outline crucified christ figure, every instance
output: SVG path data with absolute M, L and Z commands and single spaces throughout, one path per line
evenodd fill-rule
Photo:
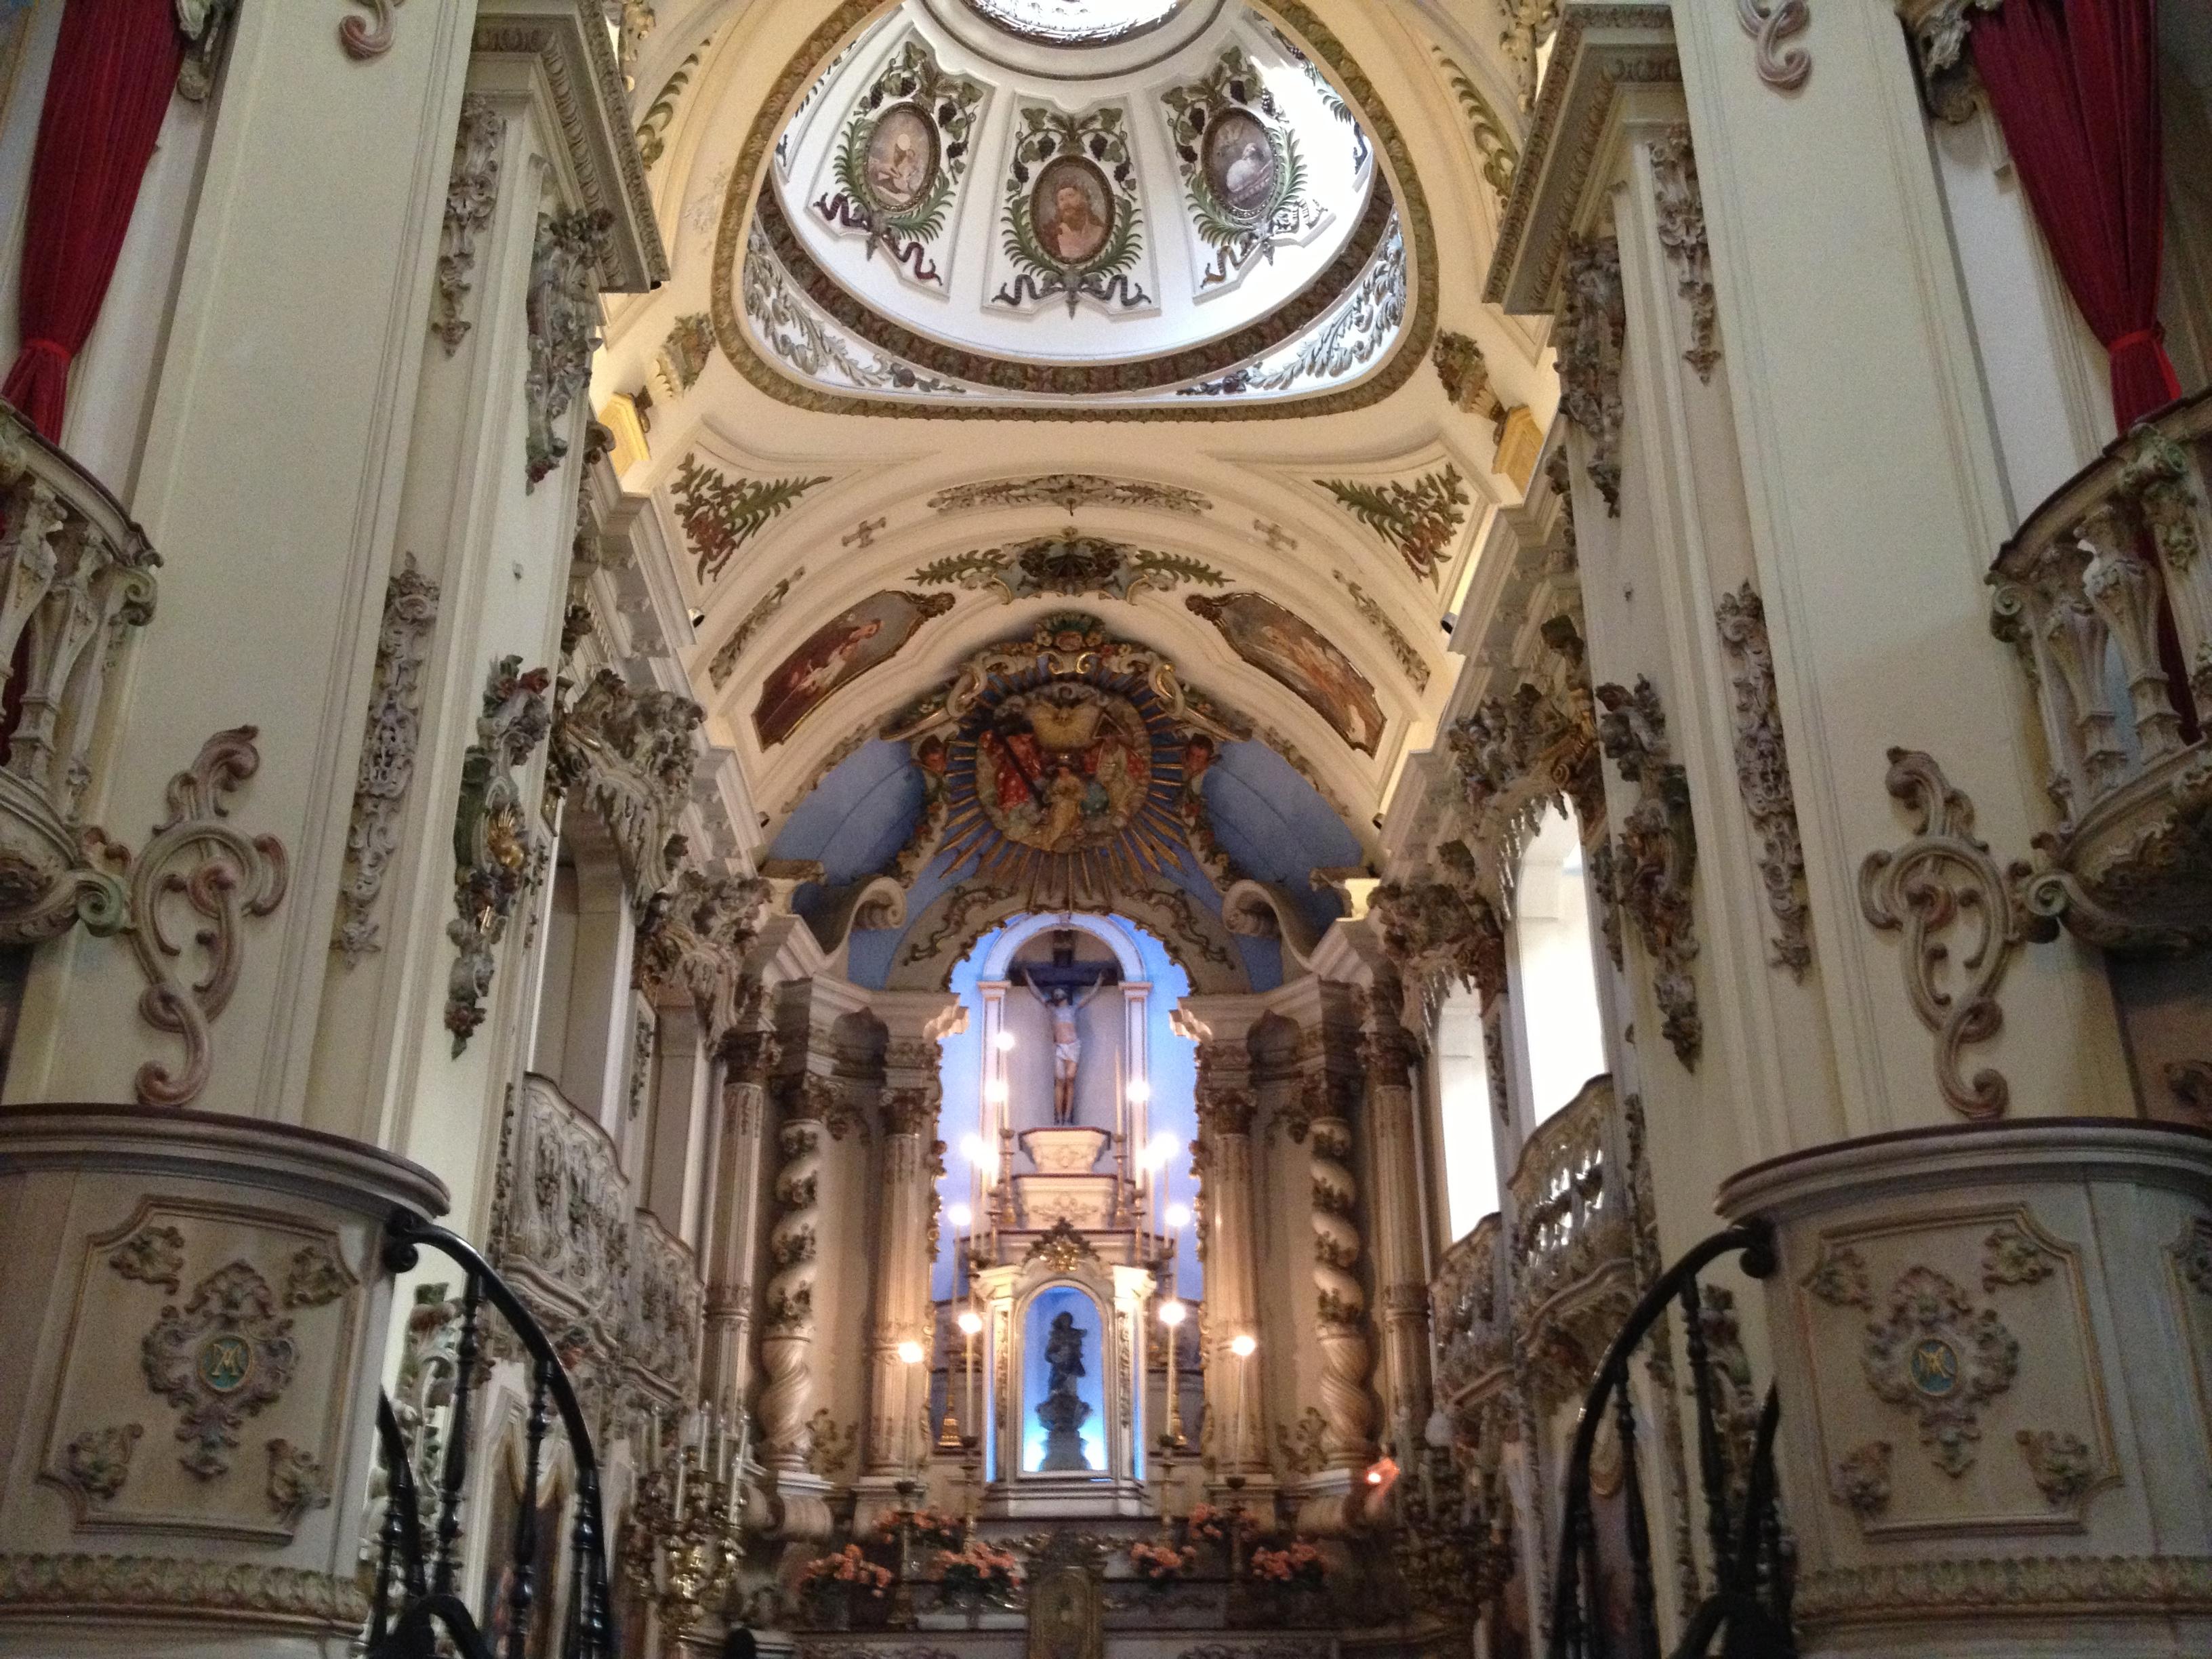
M 1077 1012 L 1097 994 L 1104 981 L 1095 983 L 1077 1000 L 1064 988 L 1054 988 L 1048 994 L 1039 991 L 1032 980 L 1024 979 L 1024 987 L 1046 1009 L 1052 1020 L 1054 1059 L 1054 1091 L 1053 1122 L 1056 1127 L 1072 1125 L 1074 1120 L 1074 1088 L 1082 1044 L 1076 1019 Z

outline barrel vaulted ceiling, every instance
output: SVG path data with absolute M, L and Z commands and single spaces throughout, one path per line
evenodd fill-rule
M 1458 672 L 1448 630 L 1498 514 L 1523 494 L 1496 465 L 1504 412 L 1542 432 L 1558 396 L 1540 336 L 1478 301 L 1522 115 L 1504 20 L 1490 3 L 1185 0 L 662 0 L 635 68 L 641 136 L 674 275 L 654 294 L 612 299 L 593 393 L 645 406 L 646 441 L 618 458 L 653 558 L 694 620 L 687 665 L 714 743 L 736 751 L 757 821 L 738 830 L 749 854 L 819 860 L 828 902 L 887 872 L 908 888 L 906 914 L 870 946 L 887 957 L 909 933 L 939 932 L 979 860 L 998 881 L 1151 883 L 1218 947 L 1224 890 L 1246 876 L 1303 890 L 1301 868 L 1364 860 L 1407 759 L 1432 744 Z M 1026 743 L 1090 744 L 1086 807 L 977 725 L 986 713 Z M 1389 242 L 1403 304 L 1347 351 L 1340 308 Z M 764 246 L 775 257 L 786 337 L 814 343 L 826 371 L 782 358 L 746 306 L 747 249 L 758 304 Z M 1285 380 L 1272 366 L 1318 337 L 1339 369 Z M 1143 366 L 1177 357 L 1200 380 L 1164 380 Z M 1481 353 L 1488 388 L 1464 374 L 1462 338 Z M 1114 237 L 1135 224 L 1138 251 L 1112 269 Z M 1092 775 L 1103 741 L 1114 787 Z M 1053 656 L 1081 634 L 1089 658 Z

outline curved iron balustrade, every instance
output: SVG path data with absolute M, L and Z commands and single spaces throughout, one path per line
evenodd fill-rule
M 1782 1532 L 1773 1464 L 1773 1442 L 1779 1415 L 1778 1396 L 1769 1389 L 1745 1471 L 1737 1471 L 1743 1498 L 1738 1513 L 1704 1326 L 1698 1274 L 1718 1258 L 1741 1252 L 1745 1273 L 1763 1279 L 1777 1267 L 1771 1229 L 1756 1220 L 1711 1236 L 1691 1250 L 1644 1292 L 1603 1357 L 1581 1410 L 1566 1473 L 1565 1506 L 1553 1590 L 1550 1659 L 1616 1659 L 1599 1608 L 1601 1587 L 1589 1468 L 1595 1437 L 1608 1402 L 1613 1406 L 1622 1462 L 1622 1486 L 1635 1614 L 1626 1659 L 1658 1659 L 1662 1653 L 1650 1540 L 1638 1457 L 1636 1418 L 1626 1382 L 1629 1358 L 1676 1301 L 1682 1309 L 1695 1404 L 1699 1465 L 1714 1589 L 1690 1613 L 1671 1659 L 1705 1659 L 1717 1636 L 1721 1659 L 1794 1659 L 1796 1647 L 1790 1612 L 1791 1565 Z
M 428 1530 L 412 1455 L 388 1396 L 380 1399 L 378 1432 L 389 1484 L 367 1644 L 367 1659 L 431 1659 L 456 1650 L 465 1659 L 524 1659 L 537 1615 L 539 1482 L 551 1412 L 557 1414 L 576 1473 L 577 1503 L 570 1544 L 572 1566 L 558 1634 L 561 1659 L 614 1659 L 618 1645 L 607 1571 L 600 1473 L 589 1430 L 568 1373 L 536 1320 L 479 1254 L 462 1238 L 403 1210 L 387 1225 L 383 1265 L 394 1274 L 411 1271 L 424 1247 L 451 1259 L 465 1274 L 451 1408 Z M 482 1623 L 456 1588 L 457 1557 L 471 1441 L 471 1399 L 482 1353 L 477 1320 L 485 1302 L 503 1319 L 530 1358 L 533 1377 L 526 1428 L 526 1465 L 520 1507 L 508 1549 L 504 1638 L 495 1645 L 496 1609 L 486 1607 Z

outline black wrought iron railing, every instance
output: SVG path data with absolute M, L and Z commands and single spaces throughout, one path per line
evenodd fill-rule
M 385 1265 L 394 1274 L 412 1270 L 425 1248 L 445 1256 L 464 1271 L 450 1407 L 434 1457 L 434 1489 L 426 1492 L 416 1478 L 418 1446 L 411 1446 L 388 1397 L 380 1401 L 377 1427 L 386 1483 L 386 1504 L 376 1548 L 367 1659 L 525 1659 L 526 1655 L 551 1651 L 563 1659 L 613 1659 L 618 1646 L 607 1568 L 600 1473 L 588 1427 L 568 1372 L 537 1321 L 479 1254 L 458 1236 L 402 1211 L 387 1225 Z M 487 1358 L 479 1322 L 486 1303 L 511 1331 L 532 1373 L 521 1493 L 511 1534 L 490 1541 L 499 1564 L 485 1607 L 472 1607 L 461 1587 L 461 1545 L 472 1440 L 471 1398 Z M 542 1551 L 540 1509 L 550 1431 L 557 1418 L 574 1474 L 574 1498 L 565 1590 L 556 1607 L 538 1578 Z
M 1713 1235 L 1692 1249 L 1649 1287 L 1605 1353 L 1581 1411 L 1565 1475 L 1565 1502 L 1554 1579 L 1549 1653 L 1557 1659 L 1705 1659 L 1717 1639 L 1720 1659 L 1794 1659 L 1796 1647 L 1790 1617 L 1791 1565 L 1778 1501 L 1772 1455 L 1779 1401 L 1771 1387 L 1749 1444 L 1730 1450 L 1722 1391 L 1735 1383 L 1716 1374 L 1698 1274 L 1716 1261 L 1736 1254 L 1747 1275 L 1763 1279 L 1776 1267 L 1771 1230 L 1753 1222 Z M 1665 1318 L 1670 1304 L 1682 1308 L 1712 1588 L 1689 1611 L 1672 1650 L 1662 1647 L 1650 1528 L 1638 1453 L 1638 1424 L 1627 1381 L 1630 1358 Z M 1607 1613 L 1590 1472 L 1595 1437 L 1610 1407 L 1619 1442 L 1625 1540 L 1629 1594 L 1626 1631 Z

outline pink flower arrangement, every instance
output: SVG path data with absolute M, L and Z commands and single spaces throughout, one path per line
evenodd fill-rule
M 922 1545 L 949 1550 L 957 1547 L 964 1527 L 960 1516 L 924 1508 L 913 1511 L 908 1518 L 916 1540 Z M 896 1512 L 884 1516 L 878 1523 L 875 1536 L 878 1542 L 896 1545 L 898 1535 L 898 1517 Z
M 988 1600 L 1003 1601 L 1011 1598 L 1018 1578 L 1018 1563 L 1012 1553 L 998 1549 L 979 1539 L 972 1539 L 960 1550 L 940 1550 L 934 1559 L 934 1572 L 948 1593 L 974 1592 Z
M 1202 1502 L 1194 1507 L 1188 1518 L 1188 1533 L 1191 1538 L 1215 1544 L 1225 1543 L 1233 1517 L 1232 1511 Z
M 834 1585 L 864 1589 L 871 1595 L 880 1599 L 892 1581 L 892 1573 L 886 1568 L 866 1560 L 859 1544 L 851 1543 L 839 1551 L 812 1559 L 802 1569 L 799 1581 L 801 1592 L 815 1595 Z
M 1164 1584 L 1179 1578 L 1194 1565 L 1198 1553 L 1195 1546 L 1177 1547 L 1170 1541 L 1139 1540 L 1129 1545 L 1127 1554 L 1133 1568 L 1151 1584 Z
M 1250 1559 L 1251 1577 L 1263 1583 L 1285 1586 L 1319 1587 L 1323 1582 L 1327 1569 L 1325 1559 L 1314 1544 L 1297 1539 L 1280 1549 L 1255 1548 Z

